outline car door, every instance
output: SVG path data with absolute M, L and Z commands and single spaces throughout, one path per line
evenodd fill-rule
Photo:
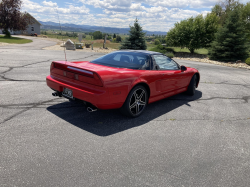
M 165 93 L 180 89 L 181 88 L 183 87 L 184 81 L 183 83 L 184 72 L 181 71 L 180 67 L 175 61 L 168 57 L 163 55 L 153 55 L 153 58 L 157 67 L 158 68 L 156 68 L 159 74 L 159 78 L 158 82 L 160 82 L 161 88 L 161 92 Z

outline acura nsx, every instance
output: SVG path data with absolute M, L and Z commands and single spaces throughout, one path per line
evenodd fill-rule
M 98 109 L 120 109 L 123 114 L 132 117 L 137 117 L 143 112 L 148 104 L 185 91 L 189 95 L 194 95 L 199 83 L 200 77 L 198 70 L 189 67 L 181 66 L 172 59 L 160 53 L 156 52 L 141 50 L 122 50 L 113 52 L 91 61 L 78 61 L 74 62 L 64 61 L 52 61 L 50 69 L 50 75 L 46 77 L 47 85 L 55 91 L 51 95 L 68 98 L 70 101 L 79 100 L 86 104 L 88 111 L 94 111 Z

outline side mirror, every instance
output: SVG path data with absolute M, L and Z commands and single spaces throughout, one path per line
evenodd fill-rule
M 182 72 L 187 70 L 188 69 L 184 66 L 181 66 L 181 70 Z

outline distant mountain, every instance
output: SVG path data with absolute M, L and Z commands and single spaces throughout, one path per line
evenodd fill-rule
M 130 29 L 128 28 L 124 28 L 106 27 L 97 26 L 83 25 L 79 25 L 64 23 L 66 24 L 61 24 L 62 30 L 65 31 L 84 32 L 88 32 L 101 31 L 101 32 L 113 34 L 113 33 L 120 34 L 128 34 Z M 60 30 L 60 28 L 59 23 L 52 22 L 48 22 L 38 21 L 42 24 L 41 29 Z M 146 31 L 146 35 L 153 35 L 151 34 L 158 35 L 166 35 L 167 33 L 168 32 L 154 31 L 150 31 L 144 30 L 145 33 Z

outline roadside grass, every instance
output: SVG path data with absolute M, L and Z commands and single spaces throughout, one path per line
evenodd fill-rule
M 120 45 L 120 43 L 106 43 L 105 46 L 106 47 L 110 49 L 119 49 Z M 93 47 L 98 48 L 102 47 L 101 48 L 103 47 L 103 43 L 93 43 Z
M 153 51 L 159 52 L 164 54 L 165 53 L 173 51 L 175 52 L 179 52 L 190 53 L 190 52 L 187 48 L 175 47 L 170 47 L 158 46 L 151 44 L 148 45 L 148 50 Z M 194 53 L 199 54 L 208 55 L 208 50 L 204 48 L 200 48 L 202 49 L 198 49 L 194 51 Z
M 154 48 L 158 46 L 156 45 L 155 45 L 149 42 L 146 42 L 147 47 L 147 51 L 148 49 L 149 51 Z
M 11 38 L 7 38 L 3 36 L 0 36 L 0 42 L 14 44 L 20 44 L 31 43 L 32 41 L 32 40 L 20 38 L 18 37 L 14 37 L 12 36 Z
M 175 52 L 185 52 L 190 53 L 190 51 L 186 48 L 174 47 L 170 47 L 173 49 L 174 49 Z M 208 50 L 204 48 L 200 48 L 202 49 L 195 50 L 194 53 L 198 54 L 202 54 L 207 55 L 208 54 Z

